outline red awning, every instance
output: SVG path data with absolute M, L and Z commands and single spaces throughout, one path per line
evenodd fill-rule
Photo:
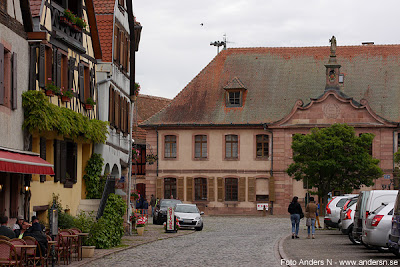
M 35 153 L 29 152 L 10 150 L 0 150 L 0 172 L 5 172 L 27 174 L 54 175 L 53 165 L 39 157 L 39 155 Z

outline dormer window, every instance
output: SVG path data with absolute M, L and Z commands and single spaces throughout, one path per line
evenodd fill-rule
M 231 91 L 229 92 L 228 93 L 228 98 L 227 107 L 238 107 L 242 106 L 241 96 L 241 92 L 239 91 Z
M 231 82 L 230 82 L 223 88 L 226 92 L 226 107 L 242 107 L 243 105 L 243 100 L 244 92 L 246 89 L 241 81 L 236 77 L 234 77 Z

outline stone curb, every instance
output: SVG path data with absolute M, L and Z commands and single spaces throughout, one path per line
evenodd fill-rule
M 114 250 L 97 257 L 90 258 L 89 260 L 83 260 L 79 263 L 73 264 L 74 267 L 84 266 L 92 262 L 106 257 L 123 251 L 136 247 L 140 246 L 154 242 L 166 239 L 174 238 L 186 235 L 195 233 L 195 231 L 191 231 L 177 236 L 166 237 L 162 238 L 158 238 L 154 240 L 147 241 L 140 244 L 130 245 L 129 246 Z
M 284 241 L 292 236 L 289 234 L 285 236 L 280 238 L 276 245 L 277 249 L 278 256 L 277 259 L 280 267 L 284 265 L 280 265 L 280 260 L 282 259 L 284 259 L 288 260 L 289 259 L 285 252 L 284 253 L 283 245 Z M 292 265 L 286 264 L 285 266 L 291 267 L 295 267 L 297 265 Z

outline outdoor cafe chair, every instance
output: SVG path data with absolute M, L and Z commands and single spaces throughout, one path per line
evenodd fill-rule
M 22 265 L 22 261 L 18 260 L 16 249 L 13 244 L 8 241 L 4 240 L 0 240 L 0 266 L 15 266 Z
M 63 259 L 64 263 L 65 264 L 69 264 L 71 257 L 71 240 L 69 237 L 71 234 L 67 231 L 63 230 L 59 230 L 59 232 L 56 238 L 57 243 L 55 247 L 58 262 L 60 262 L 60 259 Z
M 14 245 L 26 245 L 26 243 L 23 239 L 15 238 L 14 239 L 10 239 L 12 240 L 8 241 Z M 24 257 L 23 252 L 24 252 L 22 248 L 16 247 L 15 247 L 17 254 L 19 260 L 25 260 Z
M 0 240 L 4 240 L 8 241 L 11 239 L 6 236 L 0 235 Z
M 67 229 L 71 235 L 77 235 L 77 237 L 72 239 L 71 250 L 72 248 L 72 253 L 75 254 L 75 259 L 79 260 L 81 257 L 81 253 L 82 239 L 83 238 L 78 235 L 79 234 L 81 233 L 81 230 L 76 228 Z
M 26 236 L 22 238 L 26 243 L 28 245 L 34 245 L 37 247 L 35 248 L 31 248 L 27 249 L 27 255 L 26 264 L 29 265 L 35 266 L 39 265 L 44 266 L 44 258 L 40 248 L 40 246 L 36 239 L 30 236 Z

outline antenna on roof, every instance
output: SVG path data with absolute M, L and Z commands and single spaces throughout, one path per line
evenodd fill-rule
M 210 43 L 211 46 L 217 46 L 217 55 L 219 52 L 219 47 L 222 46 L 223 46 L 223 49 L 221 50 L 226 50 L 227 46 L 226 44 L 229 43 L 234 43 L 232 42 L 227 41 L 226 34 L 224 34 L 223 37 L 223 41 L 215 41 Z

